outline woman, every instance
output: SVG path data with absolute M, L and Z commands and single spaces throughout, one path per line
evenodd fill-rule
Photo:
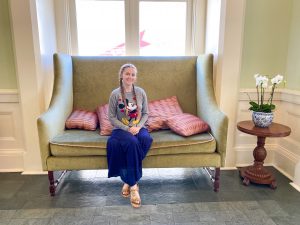
M 114 127 L 112 134 L 108 140 L 107 145 L 108 177 L 115 177 L 120 176 L 124 184 L 122 190 L 122 196 L 130 198 L 131 205 L 136 208 L 141 207 L 141 201 L 139 193 L 139 188 L 137 183 L 142 176 L 142 161 L 145 157 L 152 143 L 152 139 L 144 125 L 148 118 L 148 106 L 146 93 L 142 88 L 134 86 L 137 79 L 137 70 L 135 66 L 131 64 L 125 64 L 120 68 L 119 75 L 120 87 L 112 91 L 109 101 L 109 118 L 111 123 Z

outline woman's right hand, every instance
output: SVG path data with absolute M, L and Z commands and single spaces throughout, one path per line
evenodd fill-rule
M 139 132 L 141 128 L 142 127 L 131 127 L 127 130 L 133 135 L 137 135 Z

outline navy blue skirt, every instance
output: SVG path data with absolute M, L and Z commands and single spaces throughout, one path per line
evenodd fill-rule
M 153 140 L 146 128 L 141 128 L 137 135 L 133 135 L 129 132 L 121 129 L 114 129 L 107 143 L 107 151 L 108 173 L 108 177 L 116 177 L 120 176 L 123 182 L 131 186 L 135 185 L 139 181 L 142 176 L 142 162 L 151 146 Z

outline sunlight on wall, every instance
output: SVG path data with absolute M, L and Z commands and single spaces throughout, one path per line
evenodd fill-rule
M 282 74 L 286 76 L 286 66 L 289 38 L 289 30 L 291 18 L 292 0 L 266 0 L 262 1 L 258 0 L 247 1 L 246 9 L 244 35 L 243 54 L 241 69 L 241 73 L 240 88 L 255 88 L 255 83 L 253 77 L 254 74 L 259 73 L 272 76 L 278 74 Z
M 15 65 L 13 53 L 12 40 L 10 24 L 9 11 L 8 0 L 1 0 L 0 3 L 0 58 L 0 89 L 16 89 L 17 87 L 16 75 L 15 70 Z
M 289 38 L 289 45 L 287 61 L 286 76 L 287 82 L 286 87 L 293 90 L 299 90 L 300 92 L 300 28 L 299 30 L 300 22 L 300 1 L 298 0 L 293 0 L 292 3 L 292 12 L 290 29 Z

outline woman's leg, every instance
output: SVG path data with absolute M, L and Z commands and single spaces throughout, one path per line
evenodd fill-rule
M 142 164 L 141 162 L 143 158 L 143 152 L 139 143 L 138 139 L 130 133 L 121 129 L 117 129 L 112 131 L 113 132 L 107 143 L 107 155 L 108 167 L 109 171 L 108 173 L 108 177 L 113 177 L 120 176 L 123 182 L 131 186 L 135 185 L 142 175 Z
M 153 139 L 150 135 L 147 129 L 143 128 L 142 127 L 137 135 L 136 135 L 137 137 L 143 152 L 143 159 L 145 158 L 150 148 L 153 141 Z

